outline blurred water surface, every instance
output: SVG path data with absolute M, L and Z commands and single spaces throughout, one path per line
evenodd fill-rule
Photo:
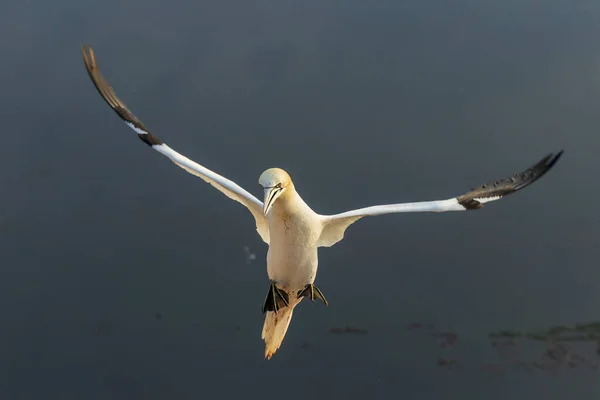
M 0 149 L 0 299 L 3 321 L 0 331 L 0 397 L 8 399 L 182 399 L 275 396 L 288 398 L 530 399 L 598 398 L 600 371 L 589 368 L 562 368 L 557 372 L 506 364 L 489 332 L 528 331 L 597 320 L 600 302 L 598 182 L 600 140 L 597 133 L 600 92 L 600 3 L 592 1 L 332 1 L 144 1 L 6 0 L 0 6 L 0 113 L 2 145 Z M 270 362 L 263 361 L 261 304 L 268 286 L 265 264 L 266 251 L 246 210 L 144 146 L 98 96 L 82 65 L 79 45 L 92 44 L 106 78 L 133 111 L 170 146 L 261 196 L 257 181 L 262 170 L 276 165 L 289 171 L 302 197 L 319 213 L 333 213 L 368 205 L 449 198 L 485 181 L 518 172 L 551 151 L 566 149 L 556 168 L 530 188 L 474 213 L 410 214 L 364 219 L 349 229 L 342 244 L 320 251 L 319 284 L 331 305 L 304 303 L 298 308 L 283 346 Z M 523 344 L 534 358 L 547 351 L 544 343 Z M 594 344 L 579 350 L 596 363 Z

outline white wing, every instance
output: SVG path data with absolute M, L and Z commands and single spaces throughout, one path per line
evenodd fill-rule
M 239 202 L 246 206 L 254 216 L 258 233 L 265 243 L 269 243 L 269 234 L 268 223 L 263 214 L 263 203 L 235 183 L 191 160 L 172 149 L 151 133 L 144 125 L 127 107 L 116 95 L 112 88 L 100 73 L 92 48 L 88 46 L 82 46 L 82 54 L 87 71 L 99 93 L 115 112 L 123 119 L 125 123 L 137 133 L 139 138 L 155 150 L 169 158 L 173 162 L 190 173 L 199 177 L 210 184 L 230 198 Z
M 551 153 L 523 172 L 513 175 L 506 179 L 490 182 L 473 189 L 469 192 L 459 196 L 445 200 L 372 206 L 329 216 L 323 216 L 323 223 L 324 227 L 317 246 L 329 247 L 343 239 L 346 228 L 353 223 L 363 217 L 393 213 L 416 212 L 436 212 L 473 210 L 482 208 L 484 203 L 494 201 L 519 190 L 531 184 L 541 177 L 555 164 L 562 154 L 562 150 L 555 154 Z

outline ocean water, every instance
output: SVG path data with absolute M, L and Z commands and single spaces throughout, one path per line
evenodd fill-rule
M 0 299 L 3 321 L 0 330 L 0 399 L 180 399 L 283 396 L 287 399 L 323 398 L 594 399 L 600 394 L 594 327 L 578 327 L 585 340 L 548 342 L 532 333 L 600 320 L 599 217 L 595 207 L 600 196 L 598 120 L 600 99 L 600 3 L 589 1 L 352 1 L 154 1 L 8 1 L 0 5 L 0 138 Z M 104 75 L 135 114 L 168 145 L 261 196 L 257 178 L 264 169 L 277 166 L 288 170 L 305 201 L 318 213 L 335 213 L 370 205 L 451 198 L 489 180 L 521 171 L 551 151 L 566 150 L 556 167 L 533 186 L 475 212 L 390 215 L 363 219 L 350 228 L 341 244 L 321 250 L 317 282 L 329 299 L 329 307 L 304 301 L 297 309 L 282 347 L 269 362 L 263 359 L 261 306 L 268 286 L 266 251 L 248 211 L 142 144 L 98 96 L 84 69 L 79 45 L 92 44 Z M 531 335 L 515 339 L 489 337 L 504 330 Z

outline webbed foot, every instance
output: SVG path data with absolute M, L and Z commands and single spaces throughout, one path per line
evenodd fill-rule
M 277 313 L 279 309 L 285 307 L 289 305 L 289 298 L 287 293 L 283 290 L 277 287 L 275 281 L 271 281 L 271 284 L 262 309 L 263 313 L 270 311 Z
M 310 298 L 313 303 L 315 299 L 315 298 L 320 299 L 327 307 L 328 303 L 325 297 L 320 289 L 316 286 L 312 284 L 307 284 L 303 289 L 298 292 L 297 297 L 299 298 L 304 297 L 308 297 Z

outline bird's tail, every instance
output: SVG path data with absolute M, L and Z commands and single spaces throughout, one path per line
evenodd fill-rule
M 267 311 L 262 333 L 262 338 L 266 342 L 265 353 L 265 358 L 270 359 L 280 346 L 285 336 L 292 318 L 293 310 L 298 303 L 291 303 L 287 306 L 279 309 L 277 313 L 271 311 Z

